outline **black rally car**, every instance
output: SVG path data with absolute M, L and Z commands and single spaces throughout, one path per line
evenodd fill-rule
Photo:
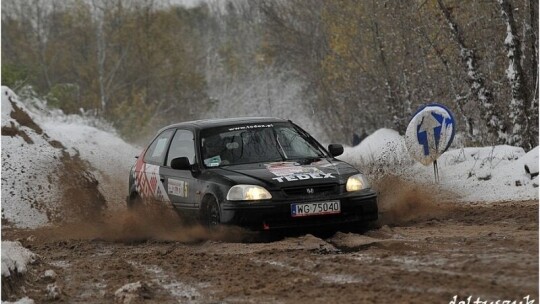
M 165 204 L 170 204 L 182 214 L 195 216 L 207 225 L 232 224 L 262 230 L 297 227 L 350 224 L 376 220 L 378 215 L 377 197 L 364 176 L 356 169 L 347 163 L 333 158 L 343 153 L 343 146 L 336 144 L 330 145 L 327 150 L 305 131 L 290 121 L 274 118 L 237 118 L 231 119 L 204 120 L 180 123 L 163 128 L 138 158 L 130 173 L 129 182 L 129 195 L 127 201 L 129 208 L 148 199 L 161 201 Z

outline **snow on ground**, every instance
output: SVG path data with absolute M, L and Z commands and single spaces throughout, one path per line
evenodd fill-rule
M 34 300 L 33 300 L 28 297 L 24 297 L 14 302 L 4 301 L 2 301 L 2 304 L 33 304 L 35 303 Z
M 454 193 L 459 196 L 459 200 L 465 202 L 474 202 L 481 201 L 486 202 L 532 200 L 538 199 L 538 176 L 533 177 L 525 171 L 525 165 L 527 165 L 531 173 L 538 173 L 538 146 L 527 153 L 521 148 L 503 145 L 488 147 L 452 149 L 446 152 L 437 160 L 438 164 L 441 187 Z M 434 182 L 433 166 L 424 166 L 412 160 L 406 149 L 404 138 L 395 131 L 388 129 L 380 129 L 368 137 L 357 146 L 353 147 L 347 147 L 344 154 L 340 158 L 355 165 L 361 170 L 375 179 L 385 174 L 393 174 L 411 181 L 429 184 Z
M 61 150 L 55 147 L 39 127 L 32 124 L 28 116 L 29 111 L 11 90 L 6 87 L 1 87 L 2 99 L 2 135 L 1 139 L 2 147 L 1 157 L 2 161 L 2 177 L 1 186 L 2 218 L 7 219 L 17 226 L 26 227 L 34 227 L 46 224 L 48 220 L 44 206 L 54 207 L 60 197 L 57 174 L 53 174 L 60 166 Z
M 1 265 L 2 277 L 9 277 L 13 274 L 17 273 L 22 274 L 26 273 L 28 264 L 33 262 L 37 259 L 37 255 L 29 250 L 22 246 L 20 242 L 6 241 L 1 241 Z

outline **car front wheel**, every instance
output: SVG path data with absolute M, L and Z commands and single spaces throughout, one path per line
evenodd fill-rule
M 221 224 L 220 223 L 220 215 L 219 208 L 218 204 L 214 198 L 211 198 L 207 199 L 204 205 L 204 211 L 202 215 L 202 222 L 208 227 L 212 228 L 216 227 Z

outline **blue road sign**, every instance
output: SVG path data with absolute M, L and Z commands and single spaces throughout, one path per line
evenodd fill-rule
M 407 148 L 412 157 L 425 165 L 432 163 L 443 153 L 449 148 L 453 140 L 455 133 L 455 121 L 453 115 L 445 106 L 438 104 L 429 104 L 419 109 L 415 114 L 409 123 L 406 133 L 406 142 Z

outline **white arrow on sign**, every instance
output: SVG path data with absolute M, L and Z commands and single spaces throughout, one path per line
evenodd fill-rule
M 429 149 L 430 147 L 430 152 L 431 154 L 433 149 L 436 153 L 438 151 L 437 150 L 435 138 L 435 133 L 434 129 L 441 126 L 441 123 L 440 123 L 432 116 L 430 112 L 427 112 L 427 115 L 423 117 L 422 124 L 421 122 L 419 133 L 422 132 L 426 132 L 427 134 L 427 144 Z

